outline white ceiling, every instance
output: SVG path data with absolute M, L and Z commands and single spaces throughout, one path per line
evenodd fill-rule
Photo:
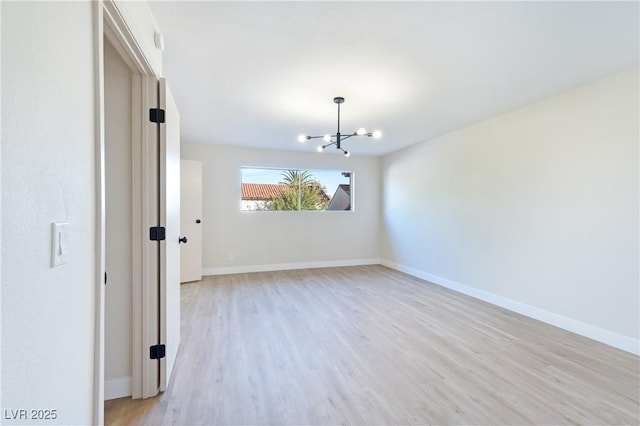
M 302 133 L 318 135 L 336 132 L 337 108 L 332 100 L 336 95 L 347 98 L 341 109 L 343 133 L 361 128 L 383 130 L 382 139 L 354 138 L 344 144 L 354 154 L 380 155 L 441 135 L 469 124 L 580 85 L 612 73 L 639 65 L 639 3 L 585 2 L 175 2 L 151 2 L 151 7 L 165 37 L 164 70 L 181 112 L 183 142 L 233 145 L 282 150 L 314 151 L 316 143 L 299 144 L 296 137 Z

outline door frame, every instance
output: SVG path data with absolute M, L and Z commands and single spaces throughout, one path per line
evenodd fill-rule
M 132 181 L 133 207 L 132 211 L 133 239 L 133 287 L 132 291 L 133 319 L 133 335 L 132 398 L 142 398 L 157 394 L 157 389 L 150 391 L 146 377 L 151 373 L 142 361 L 150 345 L 147 332 L 150 320 L 148 299 L 150 293 L 156 288 L 149 288 L 148 282 L 150 266 L 146 260 L 147 245 L 143 243 L 144 238 L 143 219 L 150 209 L 148 198 L 148 183 L 145 178 L 148 165 L 148 127 L 144 122 L 146 115 L 143 110 L 144 100 L 150 94 L 142 81 L 144 77 L 158 78 L 115 0 L 94 1 L 94 64 L 96 72 L 95 90 L 96 114 L 95 179 L 96 183 L 95 214 L 95 265 L 96 275 L 94 365 L 94 389 L 93 416 L 94 424 L 104 424 L 105 293 L 105 244 L 106 240 L 105 225 L 106 220 L 105 201 L 105 135 L 104 56 L 104 36 L 108 39 L 131 69 L 135 70 L 133 76 L 132 111 L 139 111 L 132 116 Z

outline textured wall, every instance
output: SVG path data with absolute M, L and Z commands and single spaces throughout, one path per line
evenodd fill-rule
M 218 272 L 224 268 L 239 268 L 264 265 L 362 260 L 379 258 L 379 158 L 362 156 L 345 157 L 341 155 L 260 150 L 198 144 L 182 144 L 182 158 L 203 161 L 203 268 L 206 273 Z M 355 212 L 330 211 L 325 212 L 249 212 L 240 210 L 241 166 L 252 166 L 312 169 L 346 170 L 354 172 Z M 233 253 L 233 261 L 228 260 L 229 253 Z
M 476 124 L 383 158 L 383 232 L 382 257 L 393 263 L 566 318 L 622 337 L 632 346 L 639 338 L 638 163 L 639 119 L 638 68 L 584 86 Z
M 2 409 L 57 409 L 57 419 L 45 422 L 64 424 L 88 424 L 92 422 L 94 356 L 95 181 L 94 177 L 95 103 L 93 5 L 89 2 L 3 2 L 2 11 L 2 236 Z M 68 247 L 70 262 L 51 269 L 51 222 L 69 222 Z

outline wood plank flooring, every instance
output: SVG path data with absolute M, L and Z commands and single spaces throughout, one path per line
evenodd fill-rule
M 640 378 L 638 357 L 378 265 L 215 276 L 182 286 L 182 342 L 170 386 L 165 393 L 149 400 L 120 399 L 106 402 L 106 424 L 209 425 L 449 424 L 611 424 L 640 424 Z

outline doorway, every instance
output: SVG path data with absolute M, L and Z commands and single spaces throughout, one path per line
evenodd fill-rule
M 179 114 L 166 80 L 158 77 L 155 69 L 149 62 L 136 36 L 119 8 L 127 3 L 96 2 L 98 37 L 97 67 L 99 71 L 97 97 L 99 114 L 98 143 L 96 148 L 97 210 L 97 258 L 99 287 L 96 294 L 95 424 L 104 423 L 104 399 L 117 397 L 148 398 L 166 389 L 178 349 L 180 336 L 179 253 L 179 183 L 180 177 Z
M 105 267 L 106 271 L 105 302 L 105 344 L 104 391 L 106 400 L 132 395 L 133 314 L 133 255 L 132 150 L 133 144 L 132 115 L 132 70 L 109 40 L 105 36 L 104 43 L 104 72 L 105 138 L 104 153 L 105 175 Z
M 181 234 L 188 238 L 188 244 L 182 244 L 181 249 L 180 282 L 191 282 L 201 280 L 202 276 L 202 162 L 199 161 L 182 159 L 180 162 L 180 196 Z

